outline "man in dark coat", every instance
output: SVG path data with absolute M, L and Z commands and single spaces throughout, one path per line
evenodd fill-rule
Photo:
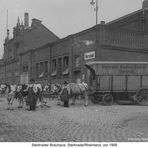
M 68 84 L 65 80 L 64 85 L 64 87 L 61 94 L 61 101 L 65 102 L 64 103 L 64 107 L 69 107 L 69 97 L 67 87 Z
M 29 104 L 30 109 L 28 110 L 33 111 L 37 110 L 36 109 L 37 97 L 37 93 L 36 95 L 37 91 L 36 89 L 37 89 L 35 86 L 35 80 L 33 79 L 30 80 L 30 85 L 28 87 L 28 94 L 26 102 L 28 106 Z

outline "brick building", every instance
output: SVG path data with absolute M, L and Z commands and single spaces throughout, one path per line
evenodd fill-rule
M 33 62 L 32 59 L 32 51 L 39 47 L 43 45 L 54 41 L 60 38 L 58 38 L 58 37 L 44 26 L 40 20 L 36 19 L 32 19 L 32 22 L 30 27 L 29 25 L 29 17 L 28 13 L 25 13 L 24 18 L 24 26 L 20 21 L 18 17 L 18 19 L 16 27 L 14 27 L 13 32 L 13 38 L 9 39 L 9 32 L 5 40 L 4 47 L 3 64 L 1 64 L 0 69 L 0 73 L 1 75 L 5 76 L 0 78 L 1 82 L 2 83 L 6 82 L 7 83 L 17 83 L 27 81 L 28 78 L 31 77 L 32 73 L 31 74 L 32 70 L 31 63 Z M 3 75 L 3 71 L 5 74 Z
M 15 32 L 18 32 L 17 28 L 22 28 L 18 21 L 17 25 L 14 29 L 14 38 L 8 41 L 6 40 L 4 46 L 4 59 L 0 61 L 0 77 L 1 82 L 5 82 L 1 80 L 6 80 L 6 82 L 25 82 L 26 79 L 33 78 L 37 80 L 37 81 L 55 83 L 63 83 L 64 81 L 73 82 L 79 82 L 86 78 L 86 70 L 84 64 L 89 61 L 95 60 L 100 61 L 148 61 L 148 6 L 148 0 L 145 0 L 143 3 L 142 9 L 139 10 L 117 19 L 108 23 L 102 22 L 96 26 L 72 35 L 66 37 L 62 39 L 58 39 L 58 37 L 45 28 L 41 23 L 42 22 L 34 18 L 32 23 L 31 28 L 26 30 L 26 34 L 19 29 L 20 34 L 20 38 L 15 38 Z M 35 27 L 36 33 L 31 31 Z M 2 69 L 5 69 L 5 73 L 2 72 Z M 39 28 L 36 26 L 40 26 Z M 7 52 L 9 49 L 9 53 Z

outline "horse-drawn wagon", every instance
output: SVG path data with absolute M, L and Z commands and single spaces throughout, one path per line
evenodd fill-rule
M 122 100 L 128 100 L 140 105 L 148 105 L 148 62 L 105 62 L 96 61 L 92 62 L 89 62 L 85 64 L 88 70 L 87 79 L 88 77 L 88 85 L 91 91 L 92 101 L 96 103 L 101 101 L 102 102 L 107 105 L 111 105 L 114 101 L 118 102 Z

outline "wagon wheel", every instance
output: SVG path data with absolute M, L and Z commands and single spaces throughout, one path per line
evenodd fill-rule
M 144 88 L 141 89 L 136 92 L 136 100 L 137 104 L 141 105 L 145 106 L 143 105 L 148 105 L 148 89 Z
M 106 105 L 112 105 L 113 103 L 114 98 L 113 97 L 111 94 L 105 94 L 102 99 L 103 104 Z

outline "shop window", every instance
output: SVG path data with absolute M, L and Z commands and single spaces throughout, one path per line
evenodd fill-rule
M 42 78 L 44 74 L 44 72 L 43 69 L 44 71 L 43 62 L 40 62 L 40 73 L 39 78 Z
M 45 61 L 44 64 L 44 72 L 47 73 L 48 73 L 48 61 Z
M 69 57 L 67 56 L 66 55 L 63 59 L 63 75 L 65 75 L 69 74 Z
M 53 59 L 51 63 L 52 65 L 51 64 L 52 68 L 52 71 L 51 76 L 55 76 L 57 73 L 57 64 L 56 59 Z
M 69 66 L 69 57 L 67 56 L 66 55 L 63 59 L 63 70 L 67 69 Z
M 75 67 L 79 67 L 80 65 L 80 57 L 79 56 L 75 56 Z
M 40 74 L 43 73 L 43 62 L 40 62 Z
M 48 73 L 48 61 L 45 61 L 44 64 L 44 71 L 46 77 Z
M 62 57 L 58 58 L 58 75 L 60 75 L 61 77 L 62 73 L 62 58 L 60 58 Z
M 39 63 L 36 63 L 36 76 L 38 79 L 39 75 Z
M 23 72 L 28 72 L 28 68 L 29 69 L 27 64 L 26 64 L 24 65 L 23 66 Z

